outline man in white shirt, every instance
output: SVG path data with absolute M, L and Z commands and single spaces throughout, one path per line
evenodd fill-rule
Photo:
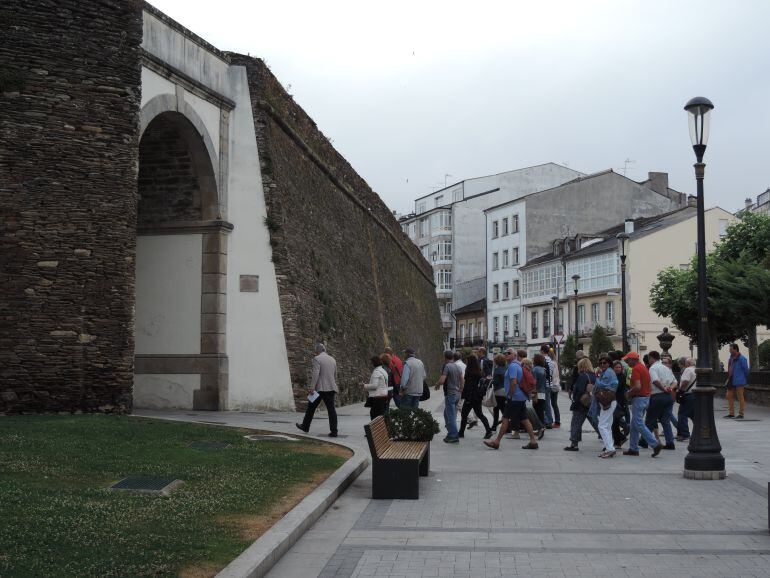
M 695 369 L 695 361 L 691 358 L 680 358 L 680 367 L 684 367 L 678 388 L 677 399 L 679 403 L 677 433 L 676 441 L 686 441 L 690 436 L 688 420 L 689 419 L 694 421 L 694 414 L 695 400 L 694 389 L 697 385 L 697 377 Z
M 649 369 L 651 385 L 651 395 L 645 423 L 648 429 L 654 430 L 660 421 L 664 434 L 666 443 L 664 449 L 675 450 L 674 436 L 669 413 L 674 403 L 671 391 L 676 384 L 676 380 L 671 370 L 661 363 L 660 354 L 656 351 L 651 351 L 648 355 L 652 364 Z

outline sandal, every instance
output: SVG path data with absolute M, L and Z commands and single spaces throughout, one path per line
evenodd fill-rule
M 527 444 L 523 446 L 522 445 L 522 449 L 535 450 L 537 450 L 539 446 L 538 445 L 537 443 L 533 443 L 531 442 Z
M 538 431 L 537 438 L 539 440 L 540 440 L 544 437 L 545 433 L 545 429 L 541 429 Z

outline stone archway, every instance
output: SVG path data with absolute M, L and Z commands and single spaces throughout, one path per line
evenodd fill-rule
M 136 282 L 134 406 L 139 407 L 219 410 L 226 393 L 227 363 L 225 342 L 226 254 L 226 234 L 232 227 L 220 220 L 220 207 L 216 175 L 205 133 L 186 116 L 174 110 L 152 113 L 151 120 L 142 123 L 139 158 Z

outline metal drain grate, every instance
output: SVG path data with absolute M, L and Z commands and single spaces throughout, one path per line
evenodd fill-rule
M 278 434 L 253 434 L 244 436 L 246 440 L 253 441 L 283 441 L 296 442 L 300 439 L 286 435 Z
M 122 490 L 166 496 L 173 490 L 182 484 L 182 481 L 172 477 L 142 476 L 129 476 L 112 485 L 109 489 L 114 490 Z
M 194 449 L 210 450 L 214 450 L 227 449 L 232 445 L 230 443 L 217 441 L 196 441 L 191 443 L 187 446 Z

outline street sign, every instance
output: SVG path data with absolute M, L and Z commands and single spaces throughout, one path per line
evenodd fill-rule
M 563 340 L 564 336 L 563 334 L 554 334 L 553 336 L 556 340 L 558 344 L 561 344 L 562 340 Z

